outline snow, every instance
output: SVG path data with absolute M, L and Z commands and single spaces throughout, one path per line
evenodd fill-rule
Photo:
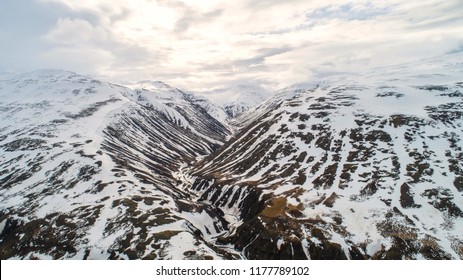
M 265 100 L 271 96 L 271 92 L 258 85 L 248 84 L 244 84 L 229 88 L 224 88 L 216 89 L 211 91 L 193 92 L 196 94 L 204 97 L 210 100 L 214 103 L 220 106 L 226 110 L 228 114 L 231 118 L 235 117 L 248 110 L 261 104 Z
M 280 250 L 281 250 L 281 245 L 285 244 L 284 243 L 284 241 L 281 237 L 280 240 L 279 238 L 277 242 L 276 246 L 277 244 L 277 249 Z
M 0 224 L 0 234 L 2 234 L 6 225 L 7 219 L 3 220 Z
M 260 104 L 272 94 L 269 91 L 257 85 L 246 84 L 242 84 L 235 87 L 229 88 L 225 88 L 217 89 L 212 91 L 196 92 L 196 93 L 209 98 L 217 104 L 224 106 L 231 104 L 240 104 L 252 107 L 256 106 Z
M 201 231 L 203 237 L 206 241 L 210 241 L 219 234 L 222 232 L 216 232 L 216 230 L 214 227 L 214 221 L 211 216 L 209 216 L 204 210 L 198 213 L 184 212 L 180 213 L 182 217 L 192 223 L 197 228 Z
M 264 89 L 252 85 L 209 92 L 189 93 L 159 82 L 145 81 L 127 86 L 117 85 L 64 71 L 50 70 L 22 74 L 0 75 L 0 160 L 6 171 L 0 177 L 7 184 L 22 175 L 21 181 L 0 190 L 0 211 L 16 211 L 10 217 L 27 221 L 56 214 L 73 214 L 65 220 L 79 225 L 87 219 L 81 218 L 74 211 L 84 212 L 96 206 L 101 207 L 93 223 L 77 230 L 83 237 L 77 241 L 76 255 L 68 254 L 65 258 L 81 258 L 90 250 L 89 259 L 108 259 L 110 250 L 131 234 L 152 236 L 167 231 L 175 233 L 165 240 L 151 240 L 147 247 L 156 243 L 162 252 L 158 258 L 186 259 L 185 251 L 193 251 L 216 258 L 221 258 L 214 248 L 217 237 L 234 235 L 243 223 L 239 206 L 248 193 L 249 182 L 257 183 L 263 194 L 287 197 L 287 204 L 302 205 L 301 227 L 306 235 L 303 219 L 317 218 L 323 220 L 331 242 L 340 244 L 347 257 L 351 246 L 365 246 L 366 253 L 371 256 L 383 248 L 392 247 L 392 238 L 381 232 L 380 225 L 386 223 L 403 226 L 417 233 L 417 243 L 427 236 L 433 237 L 441 248 L 453 258 L 462 258 L 455 250 L 463 240 L 463 217 L 454 217 L 432 205 L 432 199 L 450 200 L 461 209 L 463 205 L 463 197 L 452 184 L 458 175 L 449 169 L 449 158 L 457 159 L 463 142 L 461 119 L 445 124 L 430 117 L 428 107 L 461 102 L 461 97 L 449 97 L 442 93 L 462 92 L 462 68 L 462 53 L 389 68 L 381 68 L 353 77 L 342 77 L 296 85 L 278 91 L 272 96 Z M 211 144 L 223 144 L 220 139 L 197 128 L 202 121 L 194 108 L 202 108 L 220 124 L 244 110 L 250 110 L 231 121 L 230 130 L 246 126 L 257 120 L 269 123 L 268 129 L 247 127 L 242 136 L 247 142 L 238 140 L 214 155 L 213 159 L 204 156 L 212 151 Z M 231 194 L 221 209 L 229 230 L 221 229 L 221 221 L 208 214 L 209 201 L 216 193 L 210 192 L 208 198 L 201 199 L 204 191 L 196 193 L 190 189 L 196 178 L 191 173 L 220 174 L 221 178 L 209 182 L 209 186 L 227 179 L 227 184 L 221 186 L 222 195 L 231 189 Z M 380 130 L 388 134 L 392 140 L 353 141 L 349 133 L 358 128 L 364 138 L 368 132 Z M 415 182 L 409 173 L 416 160 L 413 152 L 422 156 L 421 162 L 429 164 L 434 174 L 424 174 Z M 401 187 L 403 183 L 411 184 L 411 196 L 419 208 L 404 207 L 401 202 Z M 292 133 L 312 133 L 316 138 L 327 137 L 332 143 L 327 151 L 314 140 L 308 143 Z M 391 116 L 397 114 L 418 118 L 423 124 L 397 126 L 391 122 Z M 44 147 L 24 147 L 7 152 L 7 147 L 16 140 L 31 138 Z M 263 154 L 275 154 L 268 164 L 255 153 L 259 145 L 269 139 L 277 139 Z M 327 168 L 335 165 L 332 183 L 316 186 L 313 181 L 326 175 Z M 303 151 L 308 155 L 289 175 L 281 175 Z M 305 254 L 309 258 L 308 245 L 321 243 L 316 238 L 304 236 L 301 240 Z M 248 170 L 238 174 L 237 167 L 245 160 L 253 161 Z M 162 161 L 168 176 L 158 174 L 154 159 Z M 362 194 L 367 184 L 373 181 L 378 185 L 372 194 Z M 80 174 L 87 168 L 92 168 L 96 173 L 84 180 Z M 449 90 L 439 91 L 422 87 L 442 84 Z M 182 211 L 179 202 L 190 203 L 195 210 Z M 199 169 L 189 166 L 195 160 L 207 159 Z M 120 145 L 116 151 L 108 152 L 103 146 L 116 143 Z M 425 190 L 436 189 L 439 195 L 428 199 Z M 295 184 L 299 171 L 307 177 L 304 183 Z M 338 218 L 346 234 L 334 230 Z M 348 171 L 350 182 L 343 177 L 347 165 L 356 167 Z M 295 148 L 289 154 L 279 149 L 280 145 Z M 109 141 L 107 127 L 114 127 L 116 132 Z M 330 205 L 325 199 L 335 193 L 338 198 Z M 358 149 L 359 155 L 369 154 L 360 160 L 350 153 Z M 279 250 L 284 243 L 284 237 L 274 241 Z M 291 118 L 295 114 L 306 114 L 308 119 Z M 25 257 L 51 258 L 47 255 L 32 254 Z M 239 199 L 230 205 L 237 191 L 241 192 Z M 0 224 L 0 234 L 7 224 L 4 219 Z M 144 213 L 149 213 L 148 218 L 138 221 Z M 139 130 L 143 124 L 154 129 Z M 456 139 L 454 144 L 449 143 L 450 134 Z M 201 230 L 202 239 L 192 233 Z M 135 238 L 128 248 L 135 249 Z M 395 172 L 395 157 L 400 165 Z M 150 204 L 143 201 L 148 198 L 154 199 Z M 227 252 L 238 253 L 227 246 Z M 163 214 L 151 214 L 155 210 Z M 425 258 L 419 253 L 416 258 Z

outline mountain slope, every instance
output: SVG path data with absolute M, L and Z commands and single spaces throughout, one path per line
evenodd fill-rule
M 301 84 L 280 91 L 254 111 L 244 114 L 237 119 L 243 128 L 220 149 L 204 159 L 189 172 L 196 180 L 183 188 L 193 190 L 201 200 L 223 209 L 231 231 L 217 240 L 224 244 L 232 244 L 248 258 L 267 259 L 281 258 L 288 259 L 365 259 L 463 259 L 463 138 L 463 77 L 462 52 L 440 58 L 376 70 L 363 76 L 347 77 L 315 84 Z
M 177 180 L 173 171 L 196 158 L 210 153 L 222 145 L 229 132 L 221 123 L 209 115 L 205 109 L 191 101 L 194 97 L 164 85 L 162 91 L 135 90 L 63 71 L 40 71 L 22 75 L 10 76 L 0 81 L 0 250 L 0 258 L 74 258 L 78 259 L 135 258 L 199 258 L 235 258 L 232 254 L 209 243 L 208 237 L 224 230 L 222 218 L 210 206 L 192 202 L 188 194 L 176 189 Z

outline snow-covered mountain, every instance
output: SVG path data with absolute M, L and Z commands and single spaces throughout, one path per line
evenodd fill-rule
M 210 99 L 216 104 L 222 107 L 225 111 L 229 119 L 230 118 L 234 118 L 250 109 L 259 105 L 271 96 L 271 92 L 257 85 L 239 85 L 235 87 L 219 89 L 208 92 L 199 92 L 197 93 Z
M 463 52 L 443 57 L 374 70 L 362 75 L 342 76 L 324 81 L 299 84 L 277 91 L 269 99 L 264 93 L 251 105 L 252 98 L 246 99 L 247 112 L 231 111 L 225 114 L 224 103 L 240 101 L 223 93 L 220 105 L 159 82 L 143 82 L 127 87 L 68 72 L 52 70 L 0 77 L 0 258 L 108 259 L 463 259 Z
M 187 102 L 196 106 L 197 109 L 204 110 L 211 116 L 218 120 L 227 127 L 227 123 L 226 121 L 229 117 L 222 106 L 219 105 L 207 98 L 203 96 L 192 93 L 186 93 L 176 88 L 174 88 L 160 81 L 143 81 L 136 84 L 127 86 L 137 91 L 145 91 L 156 92 L 156 99 L 162 99 L 164 103 L 168 103 L 172 106 L 176 106 L 182 103 Z
M 255 110 L 239 117 L 243 128 L 220 149 L 202 160 L 190 172 L 197 180 L 184 188 L 195 190 L 201 201 L 206 201 L 222 209 L 225 217 L 234 217 L 235 221 L 229 218 L 231 231 L 219 239 L 222 244 L 232 244 L 248 258 L 265 259 L 286 258 L 293 259 L 463 259 L 463 63 L 463 54 L 459 53 L 440 58 L 375 70 L 362 76 L 346 77 L 318 83 L 300 84 L 281 90 Z
M 195 97 L 165 85 L 161 88 L 132 89 L 63 71 L 41 71 L 21 75 L 11 76 L 0 81 L 0 258 L 74 258 L 78 259 L 133 258 L 175 258 L 235 258 L 225 249 L 218 248 L 208 241 L 209 237 L 223 230 L 222 218 L 210 206 L 192 201 L 188 194 L 176 188 L 177 182 L 174 171 L 198 157 L 207 155 L 222 145 L 229 132 L 221 123 L 209 115 L 206 109 L 192 101 Z

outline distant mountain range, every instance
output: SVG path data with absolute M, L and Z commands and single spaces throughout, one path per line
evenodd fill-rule
M 224 88 L 211 91 L 207 92 L 196 92 L 197 95 L 205 96 L 224 109 L 229 118 L 234 118 L 250 109 L 259 105 L 272 95 L 272 93 L 260 86 L 256 85 L 241 85 L 230 88 Z

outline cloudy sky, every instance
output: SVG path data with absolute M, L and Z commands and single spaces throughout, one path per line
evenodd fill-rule
M 124 0 L 0 0 L 0 71 L 24 72 L 45 68 L 65 69 L 117 81 L 161 80 L 174 86 L 194 90 L 219 87 L 244 83 L 260 84 L 269 89 L 276 89 L 298 82 L 322 79 L 338 73 L 357 73 L 374 67 L 401 63 L 463 50 L 463 0 L 389 0 L 385 1 L 351 0 Z

